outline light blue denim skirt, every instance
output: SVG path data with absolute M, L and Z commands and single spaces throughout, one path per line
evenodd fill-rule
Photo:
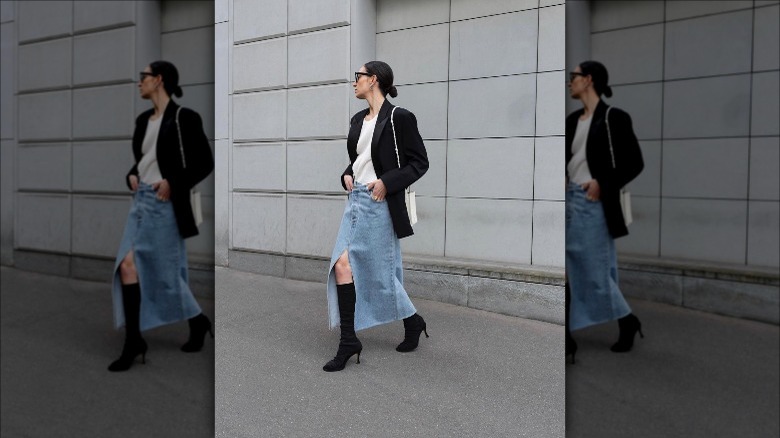
M 591 201 L 586 198 L 586 191 L 577 184 L 569 183 L 567 187 L 565 212 L 566 228 L 566 271 L 571 293 L 569 324 L 570 330 L 575 330 L 621 318 L 628 315 L 631 311 L 618 286 L 618 274 L 615 244 L 608 230 L 601 201 Z
M 138 189 L 135 193 L 115 262 L 112 293 L 113 297 L 115 327 L 119 328 L 125 325 L 119 267 L 121 262 L 129 251 L 133 251 L 141 292 L 140 315 L 140 329 L 145 330 L 197 316 L 202 312 L 188 285 L 187 257 L 185 244 L 179 233 L 171 201 L 164 202 L 157 199 L 155 190 L 149 184 L 139 183 Z
M 347 251 L 356 291 L 355 320 L 355 330 L 360 330 L 412 316 L 416 311 L 403 286 L 403 272 L 400 242 L 395 233 L 386 200 L 374 201 L 367 186 L 355 182 L 352 192 L 349 194 L 331 259 L 327 285 L 327 292 L 330 329 L 340 326 L 340 320 L 334 266 L 340 256 Z

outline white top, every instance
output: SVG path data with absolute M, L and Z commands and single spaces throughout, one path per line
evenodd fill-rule
M 142 158 L 138 164 L 139 180 L 150 185 L 163 180 L 158 164 L 156 150 L 157 141 L 162 118 L 162 116 L 155 120 L 149 119 L 142 145 Z
M 576 129 L 572 144 L 572 157 L 567 166 L 569 181 L 573 182 L 577 184 L 582 184 L 592 179 L 586 157 L 586 143 L 592 119 L 592 115 L 584 120 L 579 120 Z
M 371 144 L 376 123 L 378 117 L 376 116 L 370 120 L 364 120 L 362 126 L 357 145 L 357 152 L 358 156 L 353 164 L 353 170 L 356 181 L 362 184 L 366 184 L 377 179 L 377 177 L 373 166 L 371 154 Z

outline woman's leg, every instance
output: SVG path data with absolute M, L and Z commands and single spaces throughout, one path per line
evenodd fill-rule
M 141 299 L 137 273 L 134 261 L 133 251 L 131 249 L 120 263 L 119 270 L 120 278 L 122 285 L 122 295 L 123 311 L 125 318 L 125 324 L 126 336 L 124 346 L 120 358 L 110 364 L 109 371 L 125 371 L 131 367 L 136 356 L 142 354 L 142 361 L 145 362 L 145 354 L 147 350 L 147 345 L 141 336 L 140 329 L 140 305 Z
M 349 262 L 347 251 L 345 250 L 334 265 L 340 318 L 340 329 L 341 333 L 339 346 L 335 357 L 324 366 L 322 370 L 330 372 L 343 370 L 350 356 L 357 354 L 357 363 L 359 363 L 360 353 L 362 350 L 362 345 L 356 335 L 354 327 L 354 318 L 356 297 L 355 286 L 353 281 L 351 268 Z

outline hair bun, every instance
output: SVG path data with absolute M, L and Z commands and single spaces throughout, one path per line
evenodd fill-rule
M 174 94 L 176 97 L 180 97 L 183 95 L 183 91 L 180 86 L 176 86 L 176 88 L 174 92 Z
M 612 96 L 612 91 L 611 87 L 607 85 L 604 90 L 604 95 L 608 98 Z
M 388 93 L 391 97 L 396 97 L 398 94 L 397 88 L 395 86 L 391 86 L 391 87 Z

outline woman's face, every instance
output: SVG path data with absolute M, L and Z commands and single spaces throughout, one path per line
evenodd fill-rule
M 356 77 L 357 80 L 353 82 L 352 86 L 353 86 L 355 97 L 362 99 L 366 99 L 370 95 L 371 91 L 371 85 L 376 82 L 376 77 L 367 74 L 365 67 L 366 66 L 362 66 L 358 71 Z
M 568 84 L 570 96 L 571 98 L 578 99 L 584 96 L 585 90 L 590 86 L 591 82 L 590 76 L 584 76 L 579 66 L 577 66 L 574 71 L 570 75 L 570 80 Z
M 138 85 L 141 97 L 145 99 L 149 99 L 157 88 L 161 82 L 161 77 L 152 75 L 151 69 L 148 65 L 140 74 Z

